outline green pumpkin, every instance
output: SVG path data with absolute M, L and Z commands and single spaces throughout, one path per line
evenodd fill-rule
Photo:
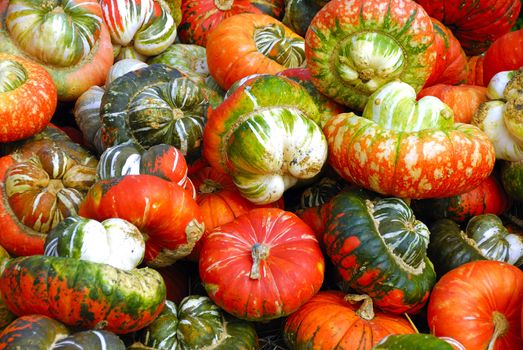
M 40 315 L 29 315 L 20 317 L 11 323 L 4 331 L 0 333 L 0 348 L 11 349 L 52 350 L 66 349 L 113 350 L 125 350 L 125 346 L 123 342 L 119 337 L 112 333 L 104 330 L 88 330 L 70 334 L 68 328 L 61 323 L 49 317 Z
M 253 326 L 248 322 L 239 320 L 223 313 L 221 309 L 206 296 L 197 296 L 193 295 L 183 298 L 178 308 L 172 301 L 166 301 L 165 308 L 154 322 L 141 332 L 140 343 L 133 344 L 132 349 L 182 350 L 212 349 L 217 350 L 237 350 L 257 349 L 258 342 L 256 333 Z
M 184 75 L 176 69 L 160 64 L 151 65 L 128 73 L 111 82 L 102 98 L 100 109 L 102 124 L 102 140 L 105 148 L 131 140 L 144 149 L 163 143 L 174 146 L 180 150 L 184 155 L 192 160 L 199 157 L 202 140 L 203 128 L 206 122 L 207 108 L 211 105 L 212 97 L 216 93 L 191 78 Z
M 47 235 L 44 247 L 44 255 L 66 257 L 100 263 L 108 264 L 114 267 L 129 271 L 135 268 L 142 262 L 145 251 L 145 241 L 140 231 L 131 223 L 123 219 L 113 218 L 100 222 L 75 215 L 67 218 L 61 222 Z
M 379 342 L 372 350 L 454 350 L 454 348 L 447 342 L 429 334 L 407 334 L 403 335 L 392 335 L 388 336 Z
M 523 201 L 523 160 L 520 161 L 512 162 L 507 161 L 502 163 L 501 170 L 501 181 L 504 188 L 508 195 L 512 198 L 519 201 Z
M 301 36 L 305 36 L 307 30 L 313 18 L 316 14 L 329 0 L 286 0 L 285 13 L 282 22 L 290 28 L 296 33 Z
M 442 275 L 447 272 L 459 266 L 471 261 L 480 260 L 494 260 L 506 262 L 516 265 L 520 265 L 523 261 L 523 241 L 518 235 L 510 233 L 504 226 L 500 218 L 492 214 L 475 215 L 468 223 L 464 232 L 460 226 L 452 220 L 446 219 L 441 219 L 436 221 L 430 225 L 431 237 L 428 249 L 428 253 L 430 258 L 435 264 L 438 275 Z
M 337 195 L 322 208 L 326 219 L 323 239 L 326 250 L 342 280 L 342 285 L 345 290 L 350 289 L 370 295 L 377 306 L 384 310 L 396 313 L 415 312 L 425 304 L 436 278 L 433 266 L 426 253 L 430 233 L 427 227 L 415 218 L 411 209 L 403 200 L 396 198 L 382 198 L 363 190 L 348 190 Z
M 0 330 L 9 324 L 15 317 L 9 310 L 5 304 L 3 300 L 1 293 L 0 295 Z M 1 274 L 3 270 L 5 265 L 10 258 L 10 257 L 7 251 L 1 246 L 0 247 L 0 274 Z

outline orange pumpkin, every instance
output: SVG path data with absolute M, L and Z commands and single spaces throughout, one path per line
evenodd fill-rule
M 442 84 L 438 84 L 423 89 L 418 94 L 418 99 L 427 96 L 433 96 L 437 97 L 449 106 L 454 111 L 454 122 L 471 123 L 472 117 L 479 107 L 480 104 L 488 100 L 487 95 L 487 88 L 482 86 L 469 85 L 463 84 L 458 86 Z
M 288 68 L 294 68 L 303 66 L 305 59 L 304 39 L 275 18 L 262 14 L 244 13 L 227 18 L 216 27 L 208 36 L 206 51 L 209 72 L 222 88 L 227 89 L 238 80 L 252 74 L 275 74 Z

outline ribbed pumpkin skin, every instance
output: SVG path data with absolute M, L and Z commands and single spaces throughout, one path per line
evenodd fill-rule
M 254 321 L 268 320 L 288 315 L 296 310 L 316 293 L 322 285 L 324 273 L 324 259 L 317 241 L 311 229 L 294 214 L 275 208 L 261 208 L 252 210 L 229 223 L 221 226 L 209 233 L 203 242 L 199 263 L 199 268 L 201 279 L 210 298 L 219 306 L 229 313 L 239 318 Z M 253 256 L 258 256 L 258 263 L 253 263 Z M 260 253 L 264 248 L 269 250 L 266 255 Z
M 202 214 L 191 194 L 176 184 L 152 175 L 127 175 L 122 177 L 99 181 L 90 188 L 79 210 L 79 215 L 101 221 L 110 218 L 117 217 L 133 223 L 146 237 L 146 248 L 144 260 L 148 265 L 161 266 L 169 265 L 177 260 L 188 255 L 202 235 L 204 230 Z
M 105 81 L 106 75 L 113 62 L 113 50 L 109 33 L 106 26 L 103 22 L 101 8 L 97 1 L 82 0 L 38 1 L 24 0 L 0 0 L 0 51 L 24 57 L 44 67 L 52 77 L 57 89 L 58 101 L 73 101 L 85 91 L 94 85 L 102 85 Z
M 427 12 L 431 16 L 441 21 L 446 25 L 453 28 L 453 33 L 459 40 L 468 56 L 478 55 L 486 51 L 495 40 L 504 34 L 510 31 L 518 16 L 521 6 L 520 0 L 416 0 Z
M 448 343 L 434 336 L 427 334 L 414 334 L 412 335 L 400 335 L 392 336 L 388 337 L 380 342 L 373 350 L 407 349 L 412 350 L 453 350 L 454 348 Z
M 140 332 L 140 339 L 143 345 L 152 347 L 158 350 L 170 350 L 174 349 L 195 350 L 205 349 L 222 350 L 253 350 L 258 348 L 257 334 L 252 324 L 227 315 L 206 296 L 191 295 L 184 298 L 177 307 L 173 302 L 167 300 L 165 307 L 156 320 Z
M 57 90 L 49 73 L 43 67 L 21 57 L 0 53 L 0 71 L 4 77 L 0 85 L 0 125 L 0 142 L 9 142 L 29 137 L 41 131 L 51 119 L 56 109 L 57 103 Z
M 0 294 L 0 329 L 4 328 L 7 325 L 12 321 L 15 317 L 9 310 L 3 300 L 1 293 Z M 1 246 L 0 247 L 0 276 L 2 272 L 3 272 L 5 264 L 7 263 L 10 258 L 10 257 L 6 250 Z
M 214 93 L 201 84 L 184 75 L 176 69 L 162 64 L 153 64 L 137 70 L 129 72 L 111 82 L 102 98 L 100 109 L 102 124 L 102 139 L 104 146 L 108 147 L 126 142 L 130 140 L 140 147 L 146 149 L 154 145 L 163 143 L 174 146 L 180 150 L 186 157 L 198 157 L 201 145 L 201 141 L 210 95 Z
M 229 89 L 236 81 L 253 74 L 275 74 L 288 68 L 294 68 L 301 67 L 305 64 L 304 39 L 275 18 L 262 14 L 244 13 L 226 19 L 214 30 L 209 35 L 206 50 L 208 67 L 212 76 L 223 89 Z
M 163 307 L 165 298 L 165 286 L 160 274 L 149 268 L 137 269 L 126 271 L 114 268 L 105 264 L 100 264 L 68 258 L 35 255 L 33 256 L 16 258 L 10 261 L 0 278 L 0 289 L 10 310 L 17 315 L 40 314 L 54 318 L 68 325 L 76 327 L 93 328 L 98 326 L 116 333 L 128 333 L 142 328 L 154 320 Z
M 101 350 L 125 350 L 125 346 L 123 342 L 119 337 L 112 333 L 104 330 L 89 330 L 71 334 L 69 330 L 61 323 L 51 318 L 41 315 L 29 315 L 19 317 L 0 333 L 0 350 L 19 349 L 37 349 L 48 350 L 69 349 L 74 348 L 78 349 Z
M 432 17 L 432 22 L 434 30 L 434 43 L 437 52 L 436 61 L 432 72 L 424 85 L 425 88 L 438 84 L 446 84 L 453 85 L 465 83 L 468 75 L 468 63 L 466 55 L 459 42 L 448 28 L 443 23 Z
M 363 110 L 369 95 L 390 81 L 400 80 L 413 86 L 416 91 L 420 90 L 432 71 L 436 57 L 436 50 L 433 44 L 434 36 L 431 20 L 421 6 L 410 0 L 396 0 L 392 1 L 378 0 L 356 0 L 352 1 L 334 0 L 327 3 L 314 17 L 306 34 L 305 54 L 314 85 L 324 94 L 356 111 Z
M 492 77 L 498 72 L 510 70 L 516 70 L 523 66 L 523 50 L 521 49 L 523 46 L 523 29 L 519 29 L 505 34 L 496 40 L 488 49 L 484 56 L 483 71 L 482 70 L 484 86 L 487 86 Z
M 264 13 L 278 19 L 283 11 L 283 0 L 182 0 L 182 20 L 179 26 L 179 34 L 180 40 L 184 43 L 196 44 L 203 46 L 207 46 L 207 36 L 213 30 L 222 22 L 229 17 L 242 13 Z
M 402 200 L 394 198 L 382 199 L 374 199 L 371 193 L 360 190 L 351 190 L 338 194 L 321 208 L 325 216 L 325 230 L 323 236 L 326 252 L 334 264 L 342 280 L 343 287 L 353 289 L 358 292 L 368 294 L 379 308 L 395 313 L 416 312 L 425 304 L 436 278 L 432 264 L 426 256 L 429 232 L 425 225 L 415 219 L 409 207 Z
M 428 326 L 432 333 L 439 337 L 443 336 L 452 338 L 458 341 L 468 350 L 478 350 L 487 349 L 494 332 L 494 313 L 500 313 L 506 318 L 508 328 L 505 334 L 499 336 L 491 349 L 498 350 L 519 349 L 523 341 L 521 334 L 521 316 L 520 309 L 523 302 L 523 273 L 520 269 L 509 264 L 495 261 L 474 261 L 461 266 L 445 274 L 433 288 L 427 311 Z
M 338 291 L 321 291 L 286 319 L 284 330 L 284 339 L 291 350 L 305 350 L 309 349 L 322 350 L 338 349 L 343 350 L 371 350 L 383 338 L 391 334 L 408 334 L 416 332 L 406 319 L 402 316 L 376 310 L 375 317 L 371 320 L 366 320 L 355 312 L 359 309 L 359 304 L 352 304 L 344 299 L 345 294 Z

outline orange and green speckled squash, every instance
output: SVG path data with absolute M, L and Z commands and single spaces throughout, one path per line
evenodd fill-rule
M 166 290 L 161 274 L 150 268 L 135 269 L 126 271 L 104 264 L 96 263 L 70 258 L 35 255 L 27 257 L 21 257 L 10 260 L 0 278 L 0 290 L 9 309 L 16 315 L 40 314 L 51 317 L 73 327 L 105 329 L 117 333 L 128 333 L 143 328 L 153 321 L 161 311 L 164 305 Z
M 127 220 L 136 226 L 146 238 L 146 248 L 144 260 L 149 266 L 166 266 L 190 254 L 194 246 L 203 234 L 204 230 L 203 218 L 200 209 L 190 193 L 174 183 L 152 175 L 129 175 L 96 182 L 89 190 L 79 209 L 79 215 L 99 221 L 116 217 Z
M 362 110 L 369 96 L 388 81 L 400 80 L 413 86 L 416 91 L 420 90 L 432 72 L 436 57 L 433 28 L 431 20 L 421 6 L 410 0 L 333 0 L 328 3 L 316 14 L 305 36 L 305 51 L 307 64 L 312 76 L 312 81 L 321 92 L 354 110 Z
M 323 129 L 329 144 L 329 162 L 340 175 L 350 182 L 382 194 L 415 199 L 449 197 L 472 190 L 488 177 L 493 169 L 495 161 L 495 153 L 493 145 L 488 136 L 477 127 L 468 124 L 454 123 L 451 109 L 435 97 L 427 96 L 416 102 L 414 89 L 405 83 L 390 82 L 371 96 L 361 118 L 353 113 L 339 115 L 329 120 Z
M 56 320 L 47 316 L 34 314 L 19 317 L 8 326 L 5 330 L 0 333 L 0 350 L 19 349 L 41 349 L 48 350 L 69 349 L 74 348 L 78 349 L 101 350 L 125 350 L 124 342 L 114 333 L 104 330 L 89 330 L 73 333 L 64 325 Z
M 327 158 L 327 146 L 324 135 L 318 125 L 320 117 L 317 106 L 306 90 L 297 83 L 285 77 L 265 75 L 248 80 L 230 95 L 211 114 L 204 130 L 204 144 L 203 155 L 212 166 L 229 174 L 244 197 L 257 204 L 267 204 L 279 200 L 285 190 L 293 186 L 300 180 L 310 179 L 319 173 Z
M 207 36 L 213 30 L 223 21 L 229 17 L 243 13 L 249 13 L 266 14 L 275 18 L 279 18 L 283 9 L 283 0 L 182 0 L 182 20 L 179 27 L 179 34 L 180 40 L 184 43 L 189 43 L 203 46 L 207 46 Z
M 325 264 L 319 245 L 311 229 L 294 214 L 275 208 L 253 209 L 229 223 L 223 225 L 208 234 L 203 242 L 200 254 L 199 269 L 202 282 L 210 298 L 221 308 L 238 318 L 254 321 L 270 320 L 291 314 L 318 292 L 323 282 Z
M 405 316 L 374 310 L 372 300 L 368 295 L 344 294 L 342 291 L 320 291 L 299 309 L 287 318 L 284 328 L 284 339 L 291 350 L 306 350 L 310 349 L 325 350 L 337 349 L 352 350 L 371 350 L 383 338 L 392 334 L 410 334 L 416 332 Z
M 325 215 L 325 222 L 323 238 L 326 252 L 334 264 L 341 278 L 343 287 L 352 289 L 359 293 L 368 294 L 380 309 L 396 313 L 415 312 L 423 307 L 435 282 L 436 278 L 433 266 L 426 254 L 430 234 L 426 225 L 416 219 L 411 209 L 403 200 L 396 198 L 377 198 L 371 193 L 361 190 L 349 190 L 339 194 L 322 207 L 322 211 Z
M 21 57 L 0 52 L 0 106 L 0 142 L 9 142 L 29 137 L 41 131 L 51 119 L 57 106 L 57 90 L 51 77 L 42 67 Z
M 98 2 L 89 0 L 54 0 L 46 1 L 24 0 L 0 0 L 0 51 L 21 56 L 43 66 L 51 75 L 56 86 L 59 100 L 64 101 L 73 101 L 93 85 L 102 85 L 105 81 L 107 73 L 113 62 L 113 50 L 109 33 L 102 19 L 102 11 Z
M 0 329 L 2 329 L 10 323 L 15 317 L 9 310 L 3 300 L 1 293 L 0 294 Z M 3 271 L 5 267 L 5 264 L 9 261 L 10 257 L 7 251 L 0 245 L 0 276 Z

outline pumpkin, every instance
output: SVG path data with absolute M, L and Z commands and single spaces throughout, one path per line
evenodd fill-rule
M 0 292 L 0 330 L 9 324 L 15 317 L 9 310 L 6 305 Z M 7 251 L 0 245 L 0 276 L 3 271 L 6 264 L 10 258 L 10 257 Z
M 316 14 L 329 0 L 287 0 L 285 3 L 285 8 L 284 15 L 282 22 L 299 35 L 304 36 L 313 18 Z
M 213 31 L 218 25 L 228 18 L 243 13 L 247 13 L 266 14 L 275 18 L 279 18 L 283 9 L 283 0 L 182 0 L 182 20 L 180 24 L 179 31 L 180 40 L 184 43 L 195 44 L 203 46 L 207 46 L 209 33 Z
M 112 333 L 104 330 L 90 330 L 71 333 L 68 328 L 58 321 L 46 316 L 33 314 L 19 317 L 0 333 L 0 349 L 4 350 L 13 349 L 32 349 L 55 350 L 75 347 L 75 348 L 95 350 L 103 350 L 109 348 L 112 350 L 125 350 L 125 346 L 123 342 L 119 337 Z
M 322 284 L 324 275 L 324 260 L 318 243 L 311 229 L 294 214 L 275 208 L 253 209 L 231 222 L 218 227 L 207 235 L 203 242 L 199 262 L 199 271 L 202 282 L 208 295 L 220 308 L 241 319 L 255 321 L 270 320 L 291 314 L 318 292 Z
M 279 200 L 285 190 L 293 186 L 300 180 L 310 179 L 319 173 L 327 157 L 327 146 L 325 138 L 318 124 L 320 116 L 313 100 L 304 88 L 289 79 L 277 76 L 265 75 L 249 80 L 242 85 L 227 98 L 212 113 L 204 129 L 204 145 L 203 154 L 210 165 L 232 176 L 234 182 L 244 197 L 257 204 L 266 204 Z
M 410 207 L 400 198 L 376 198 L 370 193 L 359 189 L 341 192 L 329 201 L 322 209 L 325 219 L 325 226 L 323 237 L 326 252 L 333 263 L 341 279 L 341 283 L 344 289 L 350 288 L 360 293 L 368 294 L 380 309 L 395 313 L 416 312 L 425 304 L 436 278 L 432 264 L 426 255 L 427 246 L 429 242 L 429 231 L 425 224 L 416 219 Z
M 222 88 L 229 89 L 234 82 L 251 74 L 275 74 L 288 68 L 302 67 L 305 63 L 304 40 L 275 18 L 262 14 L 243 13 L 227 18 L 209 34 L 206 50 L 208 67 L 211 75 Z
M 404 349 L 419 350 L 451 350 L 455 349 L 453 346 L 444 340 L 429 334 L 410 334 L 406 335 L 390 335 L 380 341 L 372 350 Z M 466 350 L 463 347 L 457 349 Z
M 492 141 L 496 154 L 496 158 L 511 161 L 518 161 L 523 159 L 523 128 L 520 126 L 523 116 L 521 112 L 522 97 L 521 87 L 523 80 L 523 72 L 513 71 L 504 71 L 496 74 L 489 83 L 488 88 L 488 96 L 490 100 L 481 104 L 479 108 L 473 117 L 472 124 L 477 126 L 485 132 Z
M 175 303 L 167 300 L 164 309 L 153 323 L 140 332 L 141 345 L 149 346 L 158 350 L 180 348 L 188 350 L 211 349 L 217 350 L 236 349 L 253 350 L 258 348 L 257 334 L 252 324 L 226 315 L 206 296 L 191 295 L 184 298 L 177 307 Z M 137 347 L 140 344 L 132 344 Z
M 492 214 L 483 214 L 472 217 L 466 226 L 465 230 L 461 230 L 458 224 L 448 219 L 440 219 L 430 225 L 431 238 L 428 248 L 429 257 L 434 263 L 439 276 L 447 272 L 470 261 L 479 260 L 495 260 L 517 265 L 523 264 L 523 237 L 509 231 L 503 224 L 500 218 Z
M 128 221 L 135 225 L 145 237 L 146 247 L 144 261 L 151 266 L 167 266 L 188 255 L 202 235 L 204 230 L 204 226 L 201 211 L 189 192 L 174 183 L 155 176 L 142 174 L 143 175 L 128 175 L 118 178 L 97 181 L 89 190 L 79 209 L 78 215 L 100 221 L 110 218 L 120 218 Z
M 519 201 L 523 201 L 523 159 L 522 161 L 512 162 L 502 162 L 500 174 L 503 187 L 509 196 L 514 199 Z
M 155 319 L 163 307 L 165 298 L 165 286 L 161 276 L 154 269 L 146 268 L 127 271 L 115 268 L 109 265 L 73 259 L 74 258 L 35 255 L 11 259 L 0 278 L 0 290 L 9 309 L 18 316 L 33 314 L 39 314 L 51 317 L 69 326 L 75 327 L 105 329 L 119 334 L 128 333 L 145 327 Z
M 103 84 L 109 69 L 113 62 L 113 52 L 110 37 L 107 28 L 103 22 L 101 6 L 95 1 L 80 0 L 32 1 L 28 0 L 0 0 L 0 52 L 8 53 L 21 56 L 43 66 L 52 77 L 57 89 L 58 101 L 73 101 L 91 86 Z
M 383 338 L 391 334 L 407 334 L 416 332 L 405 317 L 373 309 L 372 299 L 366 295 L 345 294 L 339 291 L 321 291 L 286 319 L 283 332 L 285 341 L 291 350 L 303 350 L 307 349 L 328 350 L 337 348 L 347 350 L 370 350 Z M 361 306 L 357 305 L 362 301 Z
M 521 335 L 521 318 L 520 309 L 523 302 L 523 272 L 513 265 L 496 261 L 473 261 L 452 270 L 444 275 L 433 288 L 428 306 L 427 315 L 429 328 L 434 335 L 450 337 L 458 341 L 468 350 L 493 349 L 518 349 L 523 342 Z
M 476 56 L 472 56 L 468 58 L 468 70 L 469 72 L 467 78 L 466 84 L 480 86 L 486 86 L 488 83 L 488 79 L 485 84 L 484 75 L 484 71 L 483 64 L 485 56 L 483 55 L 478 55 Z
M 444 84 L 453 85 L 465 83 L 468 75 L 468 63 L 466 55 L 459 42 L 449 29 L 442 23 L 435 18 L 431 18 L 434 30 L 434 43 L 437 52 L 436 61 L 431 74 L 425 83 L 424 88 L 439 84 Z
M 521 49 L 523 46 L 523 29 L 519 29 L 519 30 L 507 33 L 500 37 L 490 45 L 484 56 L 483 79 L 484 82 L 489 82 L 498 72 L 510 70 L 516 70 L 523 66 L 523 50 Z
M 131 58 L 125 58 L 127 59 L 122 59 L 112 65 L 108 73 L 106 81 L 104 86 L 108 86 L 112 81 L 121 76 L 131 71 L 134 71 L 138 69 L 146 67 L 148 64 L 137 59 Z
M 131 140 L 141 148 L 146 149 L 156 144 L 163 143 L 174 146 L 180 150 L 184 156 L 192 160 L 199 157 L 203 128 L 206 121 L 206 115 L 210 100 L 210 95 L 215 92 L 185 76 L 177 70 L 161 64 L 154 64 L 126 74 L 113 81 L 107 88 L 100 105 L 100 112 L 102 123 L 102 140 L 105 148 Z
M 345 108 L 337 103 L 336 103 L 318 91 L 311 81 L 311 76 L 309 70 L 306 68 L 290 68 L 275 74 L 287 77 L 303 86 L 315 101 L 321 115 L 320 120 L 320 125 L 323 126 L 331 117 L 340 113 L 344 112 Z
M 109 30 L 114 48 L 117 54 L 115 59 L 132 58 L 136 58 L 144 61 L 147 56 L 151 56 L 159 54 L 169 47 L 175 41 L 176 35 L 176 24 L 166 3 L 162 1 L 148 0 L 129 0 L 124 2 L 116 0 L 100 0 L 99 2 L 102 9 L 103 18 Z
M 134 175 L 145 174 L 154 175 L 177 184 L 191 193 L 195 199 L 196 195 L 194 187 L 191 181 L 187 176 L 188 171 L 187 164 L 183 155 L 179 150 L 172 146 L 161 144 L 155 145 L 146 150 L 144 150 L 132 142 L 127 142 L 107 148 L 102 154 L 97 167 L 97 178 L 103 180 L 120 177 L 126 175 Z
M 459 85 L 437 84 L 423 89 L 418 93 L 417 97 L 420 98 L 427 96 L 434 96 L 438 98 L 452 109 L 454 113 L 454 121 L 462 123 L 471 123 L 473 115 L 479 108 L 480 104 L 488 100 L 486 87 L 465 84 Z
M 476 215 L 491 213 L 492 214 L 499 215 L 510 207 L 511 201 L 507 194 L 500 183 L 492 173 L 479 185 L 470 191 L 452 197 L 440 198 L 430 198 L 419 200 L 413 200 L 411 205 L 417 216 L 424 220 L 431 221 L 443 218 L 447 218 L 459 222 L 464 222 Z
M 105 92 L 104 88 L 94 85 L 87 90 L 76 100 L 73 112 L 75 121 L 83 136 L 83 141 L 89 148 L 93 150 L 99 155 L 106 149 L 102 141 L 102 137 L 101 128 L 102 124 L 99 113 L 102 98 Z
M 100 263 L 105 263 L 117 268 L 129 271 L 138 266 L 143 259 L 145 248 L 144 238 L 138 229 L 132 224 L 123 219 L 115 218 L 108 219 L 101 222 L 76 216 L 70 216 L 61 222 L 47 235 L 44 247 L 44 255 L 66 257 Z
M 334 0 L 327 3 L 314 17 L 305 37 L 306 42 L 305 49 L 307 66 L 311 73 L 311 81 L 321 92 L 353 110 L 363 110 L 369 96 L 382 86 L 390 81 L 399 80 L 411 85 L 416 91 L 420 90 L 432 72 L 436 57 L 436 50 L 433 44 L 434 36 L 431 20 L 421 6 L 410 0 L 397 0 L 393 1 L 379 0 L 357 0 L 348 2 L 344 0 Z
M 352 113 L 340 114 L 330 119 L 323 129 L 329 145 L 329 164 L 347 181 L 382 194 L 414 199 L 448 197 L 469 191 L 478 186 L 493 170 L 495 159 L 494 147 L 486 134 L 476 127 L 468 124 L 454 123 L 451 109 L 435 97 L 427 96 L 417 101 L 415 90 L 407 84 L 400 82 L 391 82 L 376 91 L 370 98 L 361 117 Z
M 41 131 L 51 119 L 57 105 L 57 90 L 51 77 L 41 66 L 18 56 L 0 53 L 0 74 L 2 78 L 0 85 L 0 118 L 2 122 L 0 128 L 0 142 L 9 142 L 29 137 Z
M 48 128 L 25 142 L 26 144 L 13 153 L 0 158 L 0 225 L 3 229 L 0 238 L 0 244 L 13 255 L 23 255 L 42 254 L 46 234 L 61 221 L 68 216 L 76 214 L 80 203 L 90 186 L 94 183 L 97 160 L 89 153 L 73 142 L 63 132 L 53 131 Z
M 458 1 L 452 0 L 416 0 L 427 12 L 431 16 L 441 21 L 453 30 L 454 35 L 458 38 L 467 55 L 478 55 L 486 51 L 495 40 L 504 34 L 510 31 L 515 22 L 521 8 L 521 3 L 517 0 L 462 0 Z

